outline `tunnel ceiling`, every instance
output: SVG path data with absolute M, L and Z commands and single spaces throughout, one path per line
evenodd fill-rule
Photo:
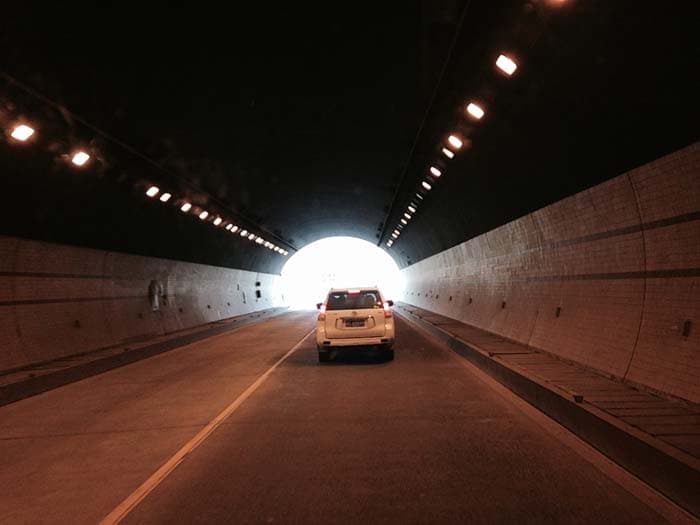
M 17 145 L 7 136 L 1 144 L 4 202 L 0 212 L 3 234 L 277 273 L 287 258 L 222 229 L 230 221 L 291 253 L 310 242 L 330 235 L 351 235 L 385 245 L 433 163 L 443 171 L 389 251 L 403 267 L 697 140 L 698 133 L 696 12 L 690 1 L 659 9 L 655 3 L 570 0 L 370 3 L 320 8 L 295 4 L 235 7 L 231 14 L 213 6 L 165 9 L 93 8 L 87 11 L 19 6 L 4 8 L 1 29 L 0 121 L 7 132 L 20 119 L 36 125 L 34 143 Z M 502 51 L 515 58 L 520 67 L 510 79 L 496 70 L 493 63 Z M 450 133 L 457 133 L 466 144 L 449 162 L 439 151 Z M 64 156 L 80 145 L 94 156 L 84 169 L 74 169 Z M 487 110 L 481 122 L 468 118 L 463 107 L 473 99 Z M 167 204 L 144 196 L 152 184 L 174 195 Z M 184 199 L 195 206 L 187 215 L 178 209 Z M 208 209 L 210 216 L 201 222 L 191 212 Z M 226 221 L 217 227 L 210 221 L 219 214 Z

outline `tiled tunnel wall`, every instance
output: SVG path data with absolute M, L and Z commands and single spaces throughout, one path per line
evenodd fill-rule
M 405 301 L 585 365 L 621 379 L 694 402 L 700 402 L 700 142 L 523 217 L 403 269 L 406 286 L 404 296 Z
M 0 236 L 0 371 L 126 342 L 149 336 L 159 335 L 238 315 L 282 305 L 282 298 L 276 290 L 279 276 L 196 264 L 59 245 Z M 158 309 L 154 309 L 149 288 L 158 298 Z

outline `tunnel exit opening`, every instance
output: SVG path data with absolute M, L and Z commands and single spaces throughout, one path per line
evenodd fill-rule
M 361 239 L 350 237 L 329 237 L 314 242 L 304 247 L 291 257 L 281 271 L 281 287 L 287 304 L 293 309 L 314 309 L 317 302 L 321 302 L 331 287 L 349 287 L 378 286 L 387 299 L 398 299 L 403 289 L 402 276 L 398 267 L 392 258 L 383 250 L 371 243 Z

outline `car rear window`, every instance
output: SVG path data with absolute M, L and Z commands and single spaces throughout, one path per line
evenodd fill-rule
M 382 305 L 378 290 L 361 290 L 358 292 L 354 292 L 341 291 L 329 293 L 328 299 L 326 305 L 326 310 L 336 310 L 355 309 L 381 307 Z

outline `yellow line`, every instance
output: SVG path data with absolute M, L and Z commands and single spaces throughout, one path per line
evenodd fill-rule
M 300 347 L 313 332 L 315 328 L 309 332 L 291 349 L 264 373 L 229 405 L 221 412 L 153 474 L 100 522 L 101 525 L 112 525 L 117 524 L 164 480 L 169 476 L 180 463 L 215 431 L 218 426 L 222 423 L 252 395 L 278 366 Z

